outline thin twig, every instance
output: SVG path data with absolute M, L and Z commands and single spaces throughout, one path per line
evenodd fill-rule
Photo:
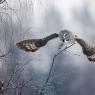
M 1 59 L 3 57 L 5 57 L 11 52 L 11 48 L 7 53 L 0 55 Z
M 79 54 L 73 53 L 67 50 L 65 51 L 67 52 L 74 55 L 81 56 Z
M 7 0 L 0 0 L 0 4 L 1 4 Z
M 71 44 L 71 45 L 67 47 L 67 45 L 63 50 L 59 51 L 56 55 L 55 53 L 51 66 L 51 68 L 50 68 L 48 76 L 41 90 L 40 89 L 40 93 L 39 91 L 37 95 L 42 95 L 44 91 L 46 86 L 47 86 L 47 84 L 49 81 L 51 76 L 52 70 L 53 69 L 56 57 L 64 51 L 74 45 L 76 43 Z

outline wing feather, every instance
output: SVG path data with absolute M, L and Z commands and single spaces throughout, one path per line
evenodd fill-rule
M 87 57 L 89 61 L 94 61 L 95 63 L 95 46 L 93 46 L 83 39 L 81 38 L 76 38 L 75 40 L 79 43 L 82 48 L 83 52 Z
M 34 39 L 29 40 L 31 39 L 27 40 L 24 40 L 17 43 L 16 44 L 17 47 L 25 51 L 30 52 L 36 52 L 34 51 L 38 50 L 39 46 L 35 45 L 38 43 L 39 43 L 39 39 L 35 40 L 37 39 L 34 40 Z

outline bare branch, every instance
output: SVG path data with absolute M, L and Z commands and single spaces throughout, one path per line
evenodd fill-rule
M 81 55 L 74 53 L 73 53 L 67 50 L 65 51 L 67 52 L 76 56 L 76 55 L 79 56 Z
M 0 0 L 0 4 L 1 4 L 7 0 Z
M 11 51 L 10 49 L 7 53 L 0 55 L 1 58 L 0 59 L 7 56 Z
M 51 76 L 52 72 L 55 62 L 55 60 L 57 57 L 59 55 L 64 51 L 66 50 L 75 44 L 76 43 L 72 44 L 71 45 L 67 47 L 67 45 L 63 50 L 59 51 L 56 55 L 55 53 L 51 66 L 51 68 L 50 68 L 48 76 L 42 88 L 38 93 L 37 95 L 42 95 L 45 89 L 46 88 Z

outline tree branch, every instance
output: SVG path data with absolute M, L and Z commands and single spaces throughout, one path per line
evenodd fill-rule
M 0 58 L 6 57 L 11 51 L 11 48 L 7 53 L 0 55 Z
M 55 60 L 57 57 L 59 55 L 64 51 L 66 50 L 75 44 L 74 42 L 72 45 L 71 43 L 71 45 L 67 47 L 67 46 L 63 49 L 54 55 L 53 59 L 50 70 L 49 71 L 48 77 L 47 78 L 42 88 L 38 93 L 37 95 L 42 95 L 44 91 L 47 86 L 47 84 L 49 81 L 51 76 L 52 70 L 54 66 L 55 62 Z

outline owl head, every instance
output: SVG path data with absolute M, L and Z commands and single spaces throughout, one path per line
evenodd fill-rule
M 61 30 L 59 33 L 59 39 L 64 42 L 66 41 L 70 42 L 75 41 L 75 37 L 77 37 L 77 35 L 73 35 L 75 34 L 68 30 Z

